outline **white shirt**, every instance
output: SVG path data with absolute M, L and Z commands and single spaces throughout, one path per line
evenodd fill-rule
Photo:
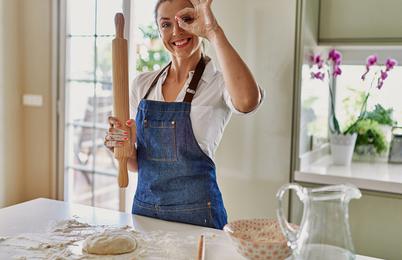
M 192 101 L 190 116 L 195 137 L 202 150 L 213 160 L 215 152 L 221 140 L 225 128 L 232 114 L 232 113 L 241 114 L 247 114 L 236 110 L 232 102 L 229 94 L 225 86 L 222 72 L 217 70 L 212 61 L 209 61 L 206 66 Z M 130 117 L 135 119 L 138 106 L 141 100 L 145 95 L 154 79 L 161 70 L 142 73 L 136 76 L 131 87 L 130 94 Z M 167 70 L 165 70 L 152 90 L 147 98 L 148 100 L 163 101 L 162 87 L 167 75 Z M 189 76 L 184 86 L 179 93 L 175 101 L 182 102 L 189 84 L 193 75 L 194 71 L 190 71 Z M 264 96 L 264 92 L 260 87 L 261 99 L 258 106 L 252 112 L 256 111 L 262 102 Z

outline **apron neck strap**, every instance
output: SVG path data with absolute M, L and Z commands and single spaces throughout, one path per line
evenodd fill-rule
M 143 99 L 147 99 L 147 98 L 151 91 L 158 81 L 159 77 L 162 75 L 165 70 L 171 66 L 171 62 L 168 62 L 170 63 L 166 65 L 157 75 L 154 79 L 149 88 L 147 92 L 143 98 Z
M 191 81 L 189 85 L 186 90 L 186 94 L 183 100 L 183 102 L 191 103 L 194 96 L 200 80 L 204 71 L 206 66 L 206 62 L 204 57 L 202 54 L 201 58 L 196 67 Z M 148 90 L 143 99 L 147 99 L 148 96 L 158 81 L 163 72 L 171 66 L 171 62 L 167 65 L 160 71 L 151 84 L 150 88 Z
M 186 90 L 186 94 L 183 100 L 183 102 L 191 103 L 194 96 L 200 80 L 205 69 L 206 64 L 205 63 L 205 59 L 203 55 L 202 55 L 200 60 L 197 65 L 191 81 L 187 89 Z

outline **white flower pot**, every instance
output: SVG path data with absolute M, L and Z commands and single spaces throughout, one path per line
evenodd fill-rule
M 357 135 L 358 134 L 354 133 L 353 134 L 349 134 L 345 135 L 341 134 L 332 134 L 330 139 L 331 149 L 331 153 L 333 164 L 338 165 L 342 165 L 347 166 L 351 164 L 354 149 L 357 136 Z

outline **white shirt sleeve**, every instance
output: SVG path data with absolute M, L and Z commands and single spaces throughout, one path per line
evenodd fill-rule
M 263 102 L 265 98 L 265 90 L 258 86 L 260 93 L 260 99 L 258 104 L 252 111 L 248 112 L 242 112 L 235 108 L 235 107 L 233 104 L 232 100 L 228 91 L 226 87 L 224 87 L 223 97 L 226 104 L 234 114 L 245 115 L 250 115 L 254 114 L 261 105 Z
M 138 76 L 136 76 L 132 82 L 131 87 L 130 85 L 129 100 L 130 114 L 130 118 L 135 120 L 139 103 L 140 102 L 139 89 L 138 80 Z

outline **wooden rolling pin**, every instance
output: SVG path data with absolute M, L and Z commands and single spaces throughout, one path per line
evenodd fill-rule
M 126 39 L 124 39 L 124 17 L 122 13 L 117 13 L 115 16 L 116 36 L 112 43 L 112 53 L 113 75 L 113 115 L 122 123 L 121 128 L 127 132 L 131 131 L 125 124 L 129 117 L 129 98 L 128 75 L 128 44 Z M 128 158 L 133 156 L 134 152 L 134 147 L 128 142 L 124 142 L 123 147 L 116 147 L 114 150 L 114 155 L 118 162 L 118 184 L 120 188 L 124 188 L 128 186 L 128 173 L 127 164 Z M 131 133 L 131 140 L 135 140 L 135 126 L 133 126 Z

